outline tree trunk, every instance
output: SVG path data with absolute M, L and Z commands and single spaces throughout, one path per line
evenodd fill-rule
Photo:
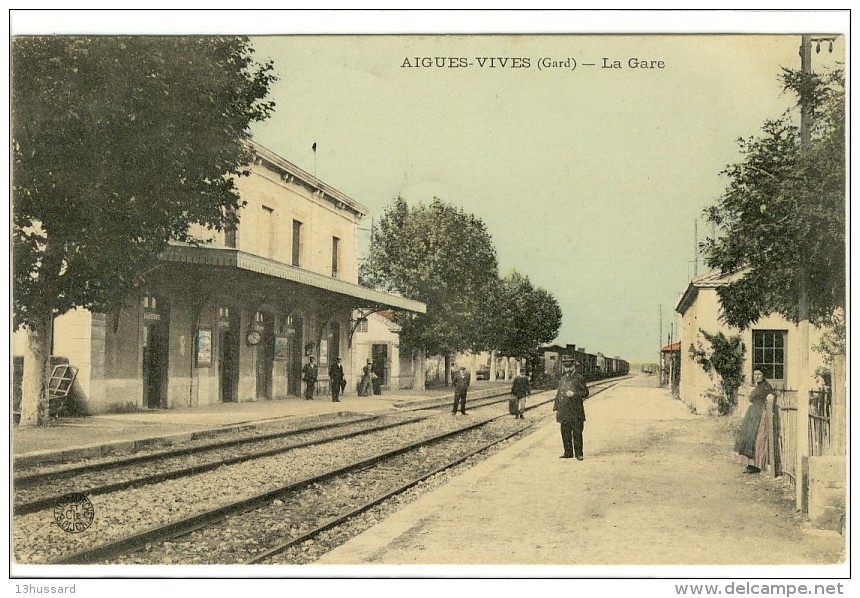
M 24 358 L 20 426 L 42 426 L 48 421 L 48 381 L 50 374 L 50 361 L 52 345 L 54 309 L 53 307 L 57 297 L 57 289 L 63 257 L 61 246 L 51 241 L 49 235 L 39 269 L 38 278 L 40 292 L 30 309 L 29 317 L 26 324 L 27 336 L 27 346 Z
M 50 312 L 47 317 L 41 316 L 33 319 L 27 327 L 27 346 L 24 358 L 22 389 L 20 426 L 37 426 L 44 425 L 48 419 L 48 381 L 50 373 L 50 355 L 52 342 L 53 324 Z
M 490 363 L 489 380 L 495 381 L 497 377 L 497 366 L 496 351 L 494 350 L 490 352 Z
M 450 359 L 450 355 L 446 353 L 444 357 L 444 386 L 447 387 L 450 385 L 450 374 L 451 374 L 450 370 L 451 366 Z
M 423 349 L 417 349 L 413 354 L 413 363 L 414 389 L 422 391 L 426 390 L 426 372 L 425 355 Z

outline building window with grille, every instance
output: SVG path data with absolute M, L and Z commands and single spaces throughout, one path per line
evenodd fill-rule
M 292 234 L 292 265 L 299 267 L 301 266 L 301 257 L 302 241 L 301 237 L 302 233 L 302 222 L 293 219 Z
M 332 237 L 332 277 L 337 278 L 339 273 L 340 251 L 340 239 L 337 237 Z
M 760 369 L 768 381 L 785 381 L 786 377 L 785 367 L 786 359 L 786 331 L 780 330 L 753 330 L 752 334 L 753 340 L 753 370 Z

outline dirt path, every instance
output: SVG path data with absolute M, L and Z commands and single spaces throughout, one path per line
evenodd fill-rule
M 639 378 L 588 401 L 584 462 L 557 459 L 562 450 L 556 424 L 550 420 L 536 433 L 392 516 L 389 520 L 325 556 L 319 563 L 383 564 L 738 565 L 814 565 L 842 563 L 844 539 L 836 533 L 811 530 L 794 511 L 792 488 L 785 481 L 764 475 L 744 475 L 730 457 L 732 432 L 737 420 L 694 416 L 649 378 Z

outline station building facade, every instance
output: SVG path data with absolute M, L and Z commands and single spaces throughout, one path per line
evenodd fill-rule
M 235 180 L 243 202 L 236 230 L 217 232 L 195 227 L 191 232 L 205 243 L 194 245 L 172 243 L 153 268 L 141 274 L 138 287 L 111 313 L 94 313 L 79 309 L 55 319 L 53 355 L 65 358 L 79 370 L 73 394 L 83 412 L 98 413 L 141 409 L 191 407 L 220 403 L 281 399 L 303 394 L 302 367 L 313 355 L 319 367 L 318 394 L 328 393 L 328 366 L 339 356 L 343 358 L 348 393 L 355 390 L 363 363 L 353 360 L 357 310 L 396 309 L 424 313 L 424 304 L 358 285 L 358 223 L 369 213 L 366 207 L 255 142 L 248 142 L 255 156 L 248 176 Z

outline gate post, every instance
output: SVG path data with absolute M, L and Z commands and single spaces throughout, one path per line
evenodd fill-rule
M 846 380 L 845 376 L 846 370 L 846 355 L 835 355 L 831 375 L 832 394 L 831 399 L 830 430 L 830 443 L 828 454 L 836 456 L 846 456 Z

